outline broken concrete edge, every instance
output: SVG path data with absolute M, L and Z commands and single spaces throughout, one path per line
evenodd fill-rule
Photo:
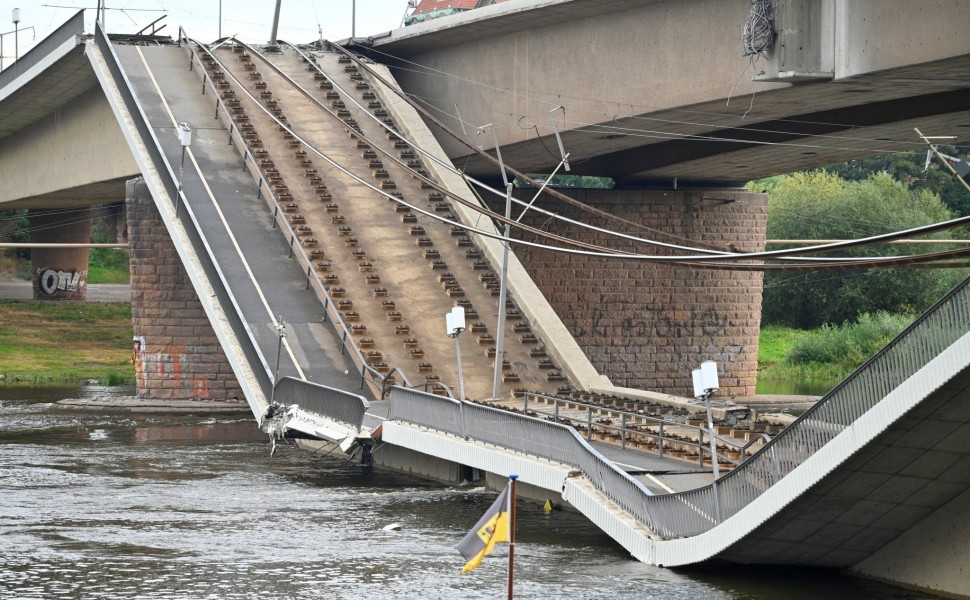
M 104 414 L 121 414 L 133 416 L 142 415 L 191 415 L 209 416 L 213 415 L 253 417 L 248 403 L 242 400 L 233 403 L 180 400 L 161 401 L 157 400 L 146 401 L 128 398 L 106 398 L 104 399 L 70 399 L 58 401 L 51 406 L 51 411 L 66 413 L 85 413 L 96 412 Z
M 595 386 L 611 386 L 610 379 L 598 372 L 516 256 L 514 252 L 509 252 L 508 287 L 510 294 L 545 344 L 547 352 L 555 359 L 572 384 L 584 390 L 590 390 Z M 400 100 L 390 101 L 398 98 L 397 94 L 379 82 L 374 84 L 385 99 L 395 119 L 408 138 L 443 162 L 451 164 L 445 152 L 413 107 Z M 453 193 L 476 205 L 481 205 L 461 176 L 445 169 L 435 162 L 427 161 L 428 166 L 439 183 Z M 499 234 L 490 219 L 480 220 L 480 214 L 467 206 L 456 203 L 454 207 L 461 221 L 491 233 Z M 472 234 L 477 244 L 484 249 L 492 265 L 502 265 L 503 244 L 493 238 Z M 369 65 L 389 82 L 397 84 L 390 71 L 382 65 Z

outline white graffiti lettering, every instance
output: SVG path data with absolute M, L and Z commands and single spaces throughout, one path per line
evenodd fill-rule
M 59 291 L 63 291 L 76 292 L 83 283 L 83 278 L 86 272 L 78 271 L 60 271 L 49 269 L 38 269 L 39 286 L 41 291 L 48 295 L 52 295 Z

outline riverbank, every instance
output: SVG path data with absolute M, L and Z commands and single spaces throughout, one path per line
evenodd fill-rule
M 3 300 L 0 304 L 0 382 L 9 385 L 66 385 L 89 382 L 105 385 L 134 385 L 135 374 L 131 359 L 132 329 L 130 304 L 125 302 L 97 303 L 26 302 Z

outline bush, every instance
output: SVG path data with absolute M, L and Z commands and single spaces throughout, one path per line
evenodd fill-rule
M 856 323 L 845 323 L 841 326 L 826 325 L 797 341 L 793 344 L 786 360 L 787 364 L 832 363 L 854 368 L 861 364 L 885 346 L 913 321 L 913 317 L 909 315 L 888 313 L 881 311 L 873 314 L 868 313 L 861 315 Z

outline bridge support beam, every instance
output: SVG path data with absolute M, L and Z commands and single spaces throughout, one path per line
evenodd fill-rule
M 132 312 L 137 392 L 138 398 L 156 400 L 207 400 L 215 402 L 243 400 L 243 395 L 230 365 L 201 305 L 147 187 L 141 178 L 127 182 L 127 206 L 132 294 Z
M 88 248 L 34 248 L 31 252 L 31 267 L 33 286 L 33 299 L 38 300 L 84 300 L 86 296 L 88 265 Z M 91 210 L 88 206 L 76 209 L 29 209 L 29 225 L 31 232 L 31 241 L 37 243 L 90 243 L 91 221 Z
M 520 247 L 514 251 L 595 367 L 617 386 L 692 396 L 691 371 L 706 359 L 718 361 L 722 397 L 750 396 L 755 392 L 762 289 L 761 273 L 707 270 L 634 261 L 599 259 Z M 676 191 L 624 190 L 569 190 L 569 194 L 587 204 L 637 224 L 724 250 L 754 251 L 764 248 L 767 195 L 735 190 Z M 614 248 L 645 253 L 672 254 L 667 250 L 652 250 L 650 246 L 578 228 L 533 210 L 524 219 L 529 225 L 573 239 L 603 244 Z M 678 243 L 672 239 L 619 222 L 606 220 L 557 201 L 539 201 L 538 206 L 576 220 L 646 238 Z M 516 196 L 528 202 L 536 191 L 519 189 Z

